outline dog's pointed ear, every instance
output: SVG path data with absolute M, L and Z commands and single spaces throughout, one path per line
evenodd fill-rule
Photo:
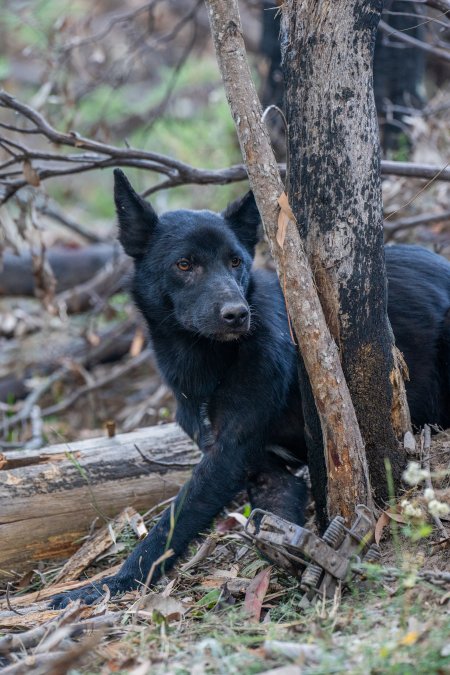
M 260 215 L 254 197 L 253 192 L 249 191 L 241 198 L 229 204 L 222 215 L 241 242 L 253 257 L 255 247 L 258 240 L 258 232 L 260 221 Z
M 135 258 L 142 257 L 155 225 L 158 221 L 158 217 L 151 205 L 137 194 L 131 185 L 124 173 L 119 169 L 114 169 L 114 197 L 119 226 L 119 239 L 126 253 Z

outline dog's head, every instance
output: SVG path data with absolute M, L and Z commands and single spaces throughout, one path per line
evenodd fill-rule
M 249 332 L 251 325 L 251 311 L 247 301 L 250 273 L 260 218 L 253 195 L 250 191 L 241 199 L 229 205 L 222 214 L 206 211 L 179 210 L 157 215 L 150 204 L 135 192 L 123 172 L 115 170 L 115 201 L 119 225 L 119 239 L 126 253 L 135 259 L 134 293 L 137 303 L 154 330 L 160 325 L 182 328 L 202 336 L 224 341 L 233 340 Z

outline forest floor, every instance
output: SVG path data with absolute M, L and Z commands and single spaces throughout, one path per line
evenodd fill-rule
M 277 675 L 298 675 L 302 673 L 361 673 L 442 674 L 450 672 L 450 543 L 427 520 L 423 487 L 411 487 L 392 508 L 381 536 L 382 563 L 368 567 L 364 576 L 355 576 L 346 589 L 332 600 L 318 600 L 305 609 L 300 607 L 302 593 L 298 581 L 263 559 L 241 531 L 249 507 L 242 501 L 236 503 L 217 521 L 211 533 L 192 545 L 186 558 L 149 593 L 131 592 L 118 599 L 108 598 L 94 607 L 72 606 L 61 612 L 49 610 L 47 600 L 53 592 L 52 581 L 62 567 L 52 562 L 25 576 L 0 604 L 0 665 L 6 673 L 128 673 L 132 674 L 273 673 Z M 433 486 L 440 501 L 449 500 L 450 433 L 442 432 L 433 438 L 430 454 Z M 83 580 L 110 569 L 124 558 L 137 541 L 131 529 L 125 528 L 117 537 L 116 544 L 82 574 Z M 418 575 L 421 569 L 447 572 L 447 579 L 431 583 Z M 422 517 L 409 519 L 400 505 L 404 499 L 422 510 Z M 154 510 L 145 522 L 149 528 L 157 517 Z M 387 567 L 397 569 L 397 579 L 386 574 Z M 442 523 L 450 533 L 450 522 L 442 519 Z M 306 526 L 313 527 L 312 516 Z

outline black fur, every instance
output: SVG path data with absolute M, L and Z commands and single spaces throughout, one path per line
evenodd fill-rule
M 186 548 L 190 541 L 209 527 L 214 517 L 241 489 L 247 489 L 252 505 L 267 509 L 302 525 L 307 492 L 303 481 L 291 472 L 307 460 L 297 376 L 297 359 L 287 323 L 284 300 L 275 275 L 251 269 L 259 217 L 251 192 L 220 215 L 209 211 L 174 211 L 158 218 L 152 208 L 135 193 L 121 171 L 115 171 L 115 195 L 120 231 L 119 237 L 127 253 L 135 258 L 134 297 L 148 324 L 160 372 L 177 397 L 177 422 L 201 447 L 204 456 L 175 501 L 174 512 L 166 510 L 157 525 L 136 548 L 116 576 L 103 580 L 115 594 L 144 582 L 153 563 L 170 547 L 175 553 L 165 564 L 166 570 Z M 386 248 L 389 283 L 389 313 L 398 345 L 405 356 L 412 377 L 407 388 L 413 423 L 450 424 L 449 396 L 450 386 L 450 264 L 435 254 L 413 246 Z M 94 602 L 102 591 L 93 585 L 53 598 L 53 606 L 62 607 L 71 599 L 80 597 L 86 602 Z M 153 583 L 161 575 L 160 566 L 153 572 Z M 171 532 L 171 516 L 176 524 Z

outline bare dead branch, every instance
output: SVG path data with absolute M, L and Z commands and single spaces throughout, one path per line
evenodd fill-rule
M 137 8 L 113 17 L 103 29 L 99 32 L 82 39 L 75 38 L 63 47 L 63 52 L 68 52 L 75 49 L 99 42 L 109 35 L 110 33 L 117 24 L 130 22 L 142 14 L 148 11 L 149 12 L 157 5 L 160 0 L 152 0 Z
M 439 167 L 435 165 L 423 164 L 418 164 L 410 162 L 399 162 L 388 160 L 383 160 L 381 163 L 381 175 L 393 175 L 431 180 L 435 180 L 450 181 L 450 170 L 447 163 L 444 167 Z
M 384 227 L 387 242 L 399 231 L 413 228 L 420 225 L 430 225 L 441 222 L 445 222 L 450 220 L 450 210 L 435 214 L 420 214 L 416 216 L 403 218 L 390 222 L 385 220 Z
M 104 242 L 104 238 L 90 231 L 60 211 L 55 205 L 51 205 L 47 203 L 41 206 L 37 206 L 37 211 L 74 232 L 86 240 L 93 243 L 100 243 Z
M 444 21 L 437 19 L 437 18 L 425 15 L 421 15 L 416 13 L 400 11 L 393 11 L 388 9 L 384 9 L 383 15 L 396 16 L 402 16 L 417 19 L 423 18 L 423 21 L 422 21 L 416 25 L 404 30 L 411 30 L 420 26 L 430 23 L 436 24 L 441 26 L 447 29 L 450 28 L 450 23 L 448 20 Z
M 0 144 L 11 157 L 0 165 L 0 183 L 3 187 L 3 195 L 0 195 L 0 203 L 5 202 L 20 189 L 29 184 L 23 173 L 24 162 L 30 162 L 39 182 L 57 176 L 70 175 L 110 167 L 125 166 L 143 169 L 165 176 L 164 180 L 146 190 L 144 195 L 150 195 L 160 190 L 188 184 L 205 185 L 209 184 L 220 185 L 246 180 L 248 175 L 244 164 L 240 164 L 222 169 L 212 170 L 197 168 L 168 156 L 130 147 L 123 148 L 86 138 L 75 132 L 63 133 L 53 128 L 41 114 L 4 91 L 0 91 L 0 106 L 14 111 L 23 117 L 28 124 L 33 124 L 32 128 L 22 128 L 23 124 L 0 124 L 1 127 L 18 134 L 33 133 L 42 136 L 60 148 L 69 147 L 79 150 L 79 152 L 65 154 L 55 151 L 44 152 L 27 146 L 21 142 L 0 135 Z M 450 169 L 431 165 L 417 164 L 406 162 L 381 161 L 381 174 L 450 181 Z M 285 166 L 280 165 L 280 172 L 284 174 Z
M 450 14 L 450 0 L 425 0 L 425 4 L 432 8 L 445 14 Z M 422 4 L 421 0 L 419 0 L 419 4 Z M 412 0 L 415 1 L 417 0 Z
M 394 37 L 401 42 L 420 49 L 444 61 L 450 62 L 450 51 L 431 45 L 404 32 L 399 31 L 392 27 L 382 19 L 379 23 L 379 27 L 382 32 L 389 37 Z
M 110 297 L 123 288 L 125 279 L 129 276 L 131 269 L 131 262 L 129 258 L 123 255 L 109 261 L 89 280 L 63 292 L 57 295 L 54 303 L 68 313 L 76 313 L 85 311 L 94 307 L 102 300 Z
M 71 406 L 81 397 L 95 390 L 105 386 L 118 379 L 127 373 L 136 368 L 146 361 L 150 360 L 151 350 L 145 349 L 138 355 L 113 369 L 104 376 L 75 390 L 70 396 L 58 403 L 43 409 L 41 413 L 43 417 L 58 414 L 64 411 Z
M 11 429 L 28 420 L 31 414 L 33 408 L 54 383 L 63 378 L 68 371 L 67 367 L 63 366 L 55 371 L 29 394 L 21 408 L 17 413 L 8 418 L 6 418 L 4 422 L 0 424 L 0 434 L 6 434 Z

